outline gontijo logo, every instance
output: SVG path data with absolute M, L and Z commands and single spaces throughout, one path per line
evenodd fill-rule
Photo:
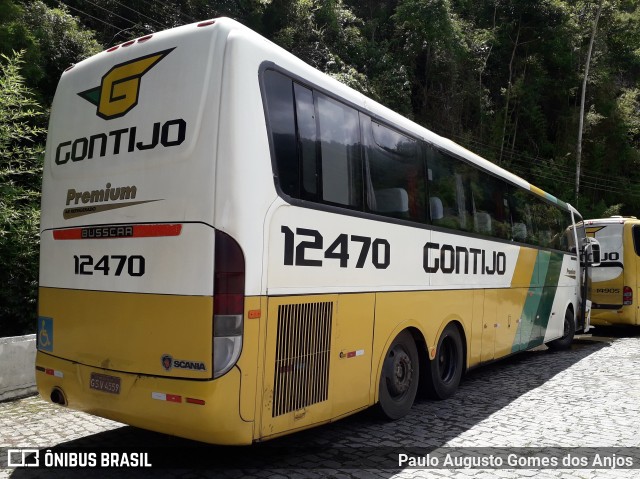
M 78 93 L 78 95 L 97 106 L 96 114 L 106 120 L 121 117 L 137 106 L 142 76 L 152 68 L 173 50 L 172 48 L 115 65 L 102 78 L 100 86 Z

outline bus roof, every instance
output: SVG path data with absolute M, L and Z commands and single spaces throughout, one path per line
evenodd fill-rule
M 636 223 L 640 223 L 637 217 L 633 216 L 623 216 L 615 215 L 607 218 L 589 219 L 585 220 L 585 225 L 602 224 L 624 224 L 630 222 Z

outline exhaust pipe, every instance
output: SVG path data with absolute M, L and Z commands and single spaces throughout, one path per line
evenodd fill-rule
M 63 406 L 67 406 L 67 402 L 66 397 L 61 389 L 56 387 L 52 391 L 50 397 L 51 401 L 56 404 Z

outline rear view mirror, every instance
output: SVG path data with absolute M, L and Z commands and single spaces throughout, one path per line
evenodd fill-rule
M 598 241 L 594 238 L 587 238 L 587 244 L 585 250 L 585 254 L 587 261 L 590 266 L 595 267 L 600 265 L 601 257 L 600 245 Z

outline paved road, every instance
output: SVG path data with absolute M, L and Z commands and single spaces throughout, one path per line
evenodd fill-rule
M 552 352 L 543 347 L 470 372 L 453 398 L 443 402 L 419 400 L 407 418 L 394 422 L 384 422 L 368 411 L 332 424 L 262 444 L 241 448 L 208 446 L 141 430 L 51 405 L 35 397 L 0 404 L 0 446 L 46 449 L 68 447 L 107 449 L 116 446 L 160 448 L 168 458 L 193 452 L 199 458 L 206 457 L 207 463 L 220 465 L 216 469 L 92 470 L 90 477 L 147 477 L 188 478 L 207 477 L 304 478 L 308 477 L 363 478 L 469 477 L 478 478 L 558 477 L 563 478 L 638 477 L 640 465 L 640 330 L 606 330 L 599 335 L 577 339 L 570 351 Z M 503 459 L 503 467 L 508 467 L 508 456 L 525 462 L 536 451 L 540 457 L 557 457 L 559 468 L 538 468 L 524 464 L 528 468 L 411 468 L 398 464 L 399 454 L 407 453 L 407 460 L 427 456 L 436 457 L 442 467 L 445 460 L 490 460 L 492 455 Z M 76 469 L 42 470 L 0 469 L 0 478 L 69 477 L 87 477 L 87 472 Z M 605 460 L 632 460 L 636 469 L 595 468 L 592 463 L 596 452 Z M 590 465 L 586 468 L 562 468 L 562 460 L 586 452 Z M 0 464 L 6 463 L 6 449 L 0 449 Z M 587 450 L 571 450 L 566 447 L 591 448 Z

